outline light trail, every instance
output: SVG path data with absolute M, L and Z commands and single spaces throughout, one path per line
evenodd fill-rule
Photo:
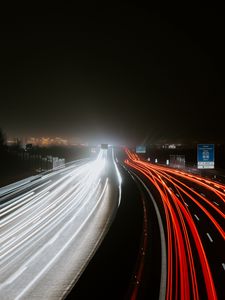
M 64 295 L 78 277 L 96 250 L 109 225 L 120 200 L 120 186 L 107 177 L 109 166 L 119 179 L 119 174 L 114 161 L 114 155 L 109 162 L 107 151 L 101 149 L 96 160 L 90 161 L 77 165 L 71 165 L 67 168 L 50 173 L 39 178 L 36 183 L 25 180 L 26 184 L 14 184 L 10 193 L 10 189 L 6 188 L 7 195 L 2 191 L 0 218 L 1 231 L 0 244 L 0 299 L 26 299 L 42 295 L 42 299 L 60 298 Z M 114 188 L 118 189 L 118 199 L 110 199 L 110 191 Z M 63 262 L 65 270 L 61 272 Z M 58 281 L 59 288 L 55 289 Z
M 187 300 L 195 299 L 196 300 L 201 299 L 199 284 L 203 281 L 208 299 L 217 299 L 217 294 L 210 266 L 202 239 L 202 236 L 197 227 L 202 217 L 208 219 L 209 223 L 220 236 L 224 242 L 225 236 L 224 227 L 225 223 L 224 204 L 225 200 L 224 185 L 193 175 L 166 167 L 151 164 L 140 160 L 136 154 L 126 149 L 126 153 L 128 158 L 124 163 L 140 173 L 156 187 L 161 197 L 165 218 L 167 237 L 167 287 L 166 300 L 178 299 Z M 198 192 L 192 185 L 194 184 L 202 188 L 213 194 L 217 201 L 213 201 L 204 193 Z M 201 272 L 197 271 L 198 267 L 196 263 L 195 255 L 196 251 L 201 267 Z M 201 212 L 201 218 L 196 214 L 192 214 L 191 210 L 196 208 Z M 214 242 L 211 234 L 205 233 L 210 243 Z

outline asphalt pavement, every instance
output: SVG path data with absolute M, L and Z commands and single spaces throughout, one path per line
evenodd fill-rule
M 127 153 L 128 158 L 125 163 L 128 168 L 133 171 L 149 190 L 154 191 L 155 198 L 163 220 L 164 232 L 166 233 L 167 271 L 166 294 L 167 299 L 224 299 L 225 266 L 224 262 L 225 258 L 225 245 L 224 241 L 225 237 L 225 185 L 194 174 L 187 173 L 183 171 L 169 168 L 141 161 L 137 155 L 128 150 Z
M 0 266 L 0 299 L 60 299 L 68 293 L 79 278 L 107 232 L 119 204 L 119 181 L 111 177 L 109 170 L 113 169 L 112 173 L 116 173 L 112 155 L 105 150 L 100 150 L 98 157 L 94 160 L 89 160 L 76 162 L 65 168 L 57 170 L 36 177 L 32 177 L 4 188 L 0 189 L 1 223 L 0 253 L 1 257 Z

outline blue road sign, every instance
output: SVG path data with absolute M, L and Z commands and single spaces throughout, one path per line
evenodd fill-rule
M 136 146 L 136 153 L 146 153 L 146 146 L 142 145 L 138 145 L 140 146 Z
M 198 144 L 197 149 L 197 163 L 198 169 L 214 169 L 215 162 L 214 161 L 214 144 Z

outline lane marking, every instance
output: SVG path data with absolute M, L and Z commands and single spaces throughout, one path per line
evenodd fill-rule
M 194 213 L 195 218 L 199 221 L 200 220 L 198 216 L 195 214 Z
M 199 193 L 204 197 L 205 197 L 205 194 L 203 193 Z
M 188 207 L 189 206 L 184 200 L 185 205 Z
M 161 274 L 160 287 L 159 300 L 162 300 L 166 298 L 166 293 L 167 273 L 167 260 L 166 245 L 165 234 L 163 226 L 163 224 L 159 209 L 153 196 L 148 188 L 138 175 L 137 175 L 132 171 L 129 172 L 132 173 L 143 186 L 151 199 L 154 206 L 158 222 L 160 231 L 161 249 Z
M 214 200 L 213 203 L 214 203 L 218 206 L 220 205 L 216 202 Z
M 213 240 L 209 233 L 207 233 L 208 239 L 209 237 L 210 242 L 213 242 Z
M 222 263 L 222 266 L 225 272 L 225 263 Z

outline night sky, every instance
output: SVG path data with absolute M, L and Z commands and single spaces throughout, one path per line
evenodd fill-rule
M 78 137 L 86 141 L 104 140 L 109 142 L 128 143 L 156 142 L 162 140 L 174 142 L 199 140 L 211 142 L 215 140 L 224 141 L 225 134 L 224 47 L 224 19 L 223 10 L 219 7 L 215 8 L 212 3 L 203 7 L 170 6 L 159 9 L 121 1 L 119 5 L 113 4 L 105 6 L 98 4 L 85 2 L 84 6 L 66 7 L 31 7 L 27 10 L 15 7 L 2 10 L 0 33 L 1 42 L 0 95 L 1 102 L 0 113 L 0 127 L 10 136 L 59 136 L 67 138 Z

